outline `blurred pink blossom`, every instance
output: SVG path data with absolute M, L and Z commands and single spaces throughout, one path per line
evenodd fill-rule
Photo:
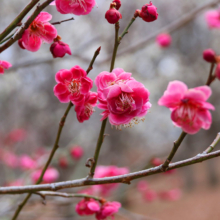
M 95 5 L 96 4 L 95 0 L 60 0 L 55 0 L 56 7 L 58 11 L 62 14 L 69 14 L 82 15 L 86 15 L 90 13 L 92 9 Z
M 97 166 L 97 169 L 96 167 L 94 178 L 98 178 L 109 177 L 121 175 L 129 173 L 129 172 L 128 168 L 125 167 L 119 168 L 115 166 Z M 104 196 L 106 196 L 108 195 L 120 185 L 117 183 L 113 183 L 111 184 L 95 185 L 91 187 L 95 190 L 93 191 L 96 192 Z
M 60 167 L 64 168 L 68 167 L 68 161 L 66 157 L 65 156 L 61 156 L 63 157 L 60 157 L 58 162 Z
M 203 53 L 203 59 L 206 61 L 211 63 L 216 62 L 215 55 L 216 57 L 215 51 L 209 48 L 209 49 L 204 50 Z
M 93 113 L 95 111 L 94 108 L 96 106 L 97 102 L 97 94 L 96 92 L 92 92 L 90 91 L 89 93 L 85 95 L 83 100 L 75 105 L 75 109 L 77 116 L 78 121 L 81 123 L 86 120 L 89 120 L 90 117 Z
M 166 33 L 162 33 L 160 34 L 156 37 L 156 41 L 159 46 L 164 47 L 169 47 L 172 41 L 172 39 L 170 35 Z
M 15 129 L 13 130 L 9 133 L 7 138 L 12 141 L 15 142 L 23 141 L 27 136 L 27 131 L 23 129 Z
M 84 152 L 83 148 L 80 146 L 77 145 L 72 147 L 71 146 L 70 153 L 73 159 L 78 160 L 83 156 Z
M 172 190 L 160 192 L 159 195 L 159 197 L 163 200 L 174 201 L 179 200 L 182 194 L 181 190 L 179 189 L 172 189 Z
M 163 95 L 158 102 L 159 105 L 165 106 L 172 111 L 171 116 L 173 123 L 177 126 L 182 128 L 184 132 L 191 134 L 195 134 L 202 128 L 206 130 L 210 128 L 212 121 L 212 117 L 209 111 L 210 109 L 213 110 L 215 109 L 213 105 L 205 101 L 210 97 L 212 92 L 210 87 L 206 86 L 202 86 L 190 89 L 188 89 L 186 85 L 182 82 L 178 81 L 173 81 L 169 83 L 167 89 Z
M 207 23 L 210 29 L 211 28 L 220 28 L 220 11 L 218 10 L 212 10 L 207 12 L 206 12 L 205 16 Z
M 9 186 L 23 186 L 24 184 L 24 180 L 22 179 L 17 179 L 13 181 L 8 183 L 8 184 L 5 185 Z
M 0 74 L 3 74 L 5 69 L 9 69 L 12 65 L 12 64 L 6 61 L 0 60 Z
M 46 12 L 40 12 L 40 13 L 30 25 L 24 32 L 21 39 L 19 40 L 19 44 L 21 47 L 33 52 L 34 52 L 40 49 L 41 44 L 44 42 L 48 43 L 52 43 L 53 39 L 56 38 L 57 34 L 57 31 L 55 27 L 48 22 L 49 21 L 52 19 L 52 15 Z
M 146 201 L 151 202 L 153 202 L 156 198 L 157 200 L 157 195 L 156 191 L 150 189 L 146 190 L 143 194 L 143 197 Z
M 2 156 L 1 155 L 2 159 L 1 157 L 3 163 L 9 167 L 13 168 L 17 168 L 19 165 L 19 158 L 12 152 L 4 152 Z
M 76 205 L 75 209 L 77 213 L 81 216 L 87 215 L 91 215 L 99 211 L 100 210 L 100 206 L 99 202 L 98 202 L 95 200 L 91 198 L 90 199 L 86 198 L 82 200 Z
M 138 182 L 137 187 L 138 191 L 142 193 L 143 192 L 147 190 L 148 190 L 149 186 L 147 182 L 143 180 L 142 180 Z
M 20 158 L 20 167 L 24 170 L 35 169 L 37 165 L 37 162 L 27 155 L 22 155 Z
M 96 219 L 99 220 L 103 220 L 107 218 L 107 217 L 111 217 L 112 219 L 114 218 L 114 214 L 118 212 L 118 211 L 121 206 L 122 205 L 118 202 L 114 201 L 112 202 L 108 202 L 104 203 L 101 207 L 101 210 L 100 211 L 96 213 Z
M 75 104 L 77 104 L 77 102 L 81 102 L 86 94 L 90 92 L 89 91 L 92 87 L 93 86 L 93 82 L 87 75 L 86 71 L 81 68 L 81 67 L 77 65 L 70 69 L 71 70 L 62 69 L 56 73 L 55 78 L 57 83 L 59 83 L 54 87 L 54 91 L 55 97 L 56 95 L 60 102 L 66 103 L 70 101 L 71 101 Z

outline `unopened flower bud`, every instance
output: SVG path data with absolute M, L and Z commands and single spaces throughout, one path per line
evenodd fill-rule
M 170 35 L 166 33 L 161 33 L 163 34 L 159 34 L 156 39 L 157 44 L 162 47 L 166 47 L 170 46 L 172 39 Z
M 157 9 L 152 3 L 151 1 L 149 4 L 145 4 L 142 8 L 140 14 L 141 18 L 145 21 L 147 22 L 151 22 L 155 20 L 157 20 L 158 16 Z
M 210 49 L 207 49 L 203 51 L 203 59 L 208 62 L 211 62 L 212 63 L 216 61 L 215 58 L 216 55 L 214 50 Z
M 141 16 L 140 15 L 141 11 L 138 9 L 137 9 L 134 14 L 135 19 L 136 18 Z
M 118 22 L 120 18 L 121 20 L 122 16 L 120 12 L 114 8 L 111 8 L 106 12 L 105 17 L 110 24 L 114 24 Z
M 82 147 L 80 146 L 74 146 L 70 149 L 70 153 L 73 159 L 78 160 L 83 156 L 84 152 Z
M 118 11 L 121 6 L 121 1 L 119 0 L 113 0 L 113 3 L 116 3 L 115 9 L 116 8 Z
M 59 160 L 59 166 L 63 168 L 69 167 L 68 166 L 68 162 L 66 157 L 60 157 Z
M 19 39 L 18 41 L 18 45 L 19 45 L 21 49 L 27 49 L 23 46 L 23 42 L 22 39 Z
M 69 45 L 61 41 L 57 41 L 55 42 L 51 45 L 50 50 L 54 58 L 59 57 L 64 57 L 64 56 L 67 52 L 70 56 L 71 55 L 71 51 Z

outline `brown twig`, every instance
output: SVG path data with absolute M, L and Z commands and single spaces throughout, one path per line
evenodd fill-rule
M 214 147 L 217 145 L 220 140 L 220 132 L 219 132 L 214 140 L 211 144 L 203 153 L 204 154 L 208 154 L 213 151 Z
M 32 193 L 40 191 L 55 191 L 68 188 L 72 188 L 76 187 L 94 185 L 100 184 L 119 183 L 123 183 L 125 179 L 129 179 L 130 181 L 144 177 L 157 174 L 162 173 L 161 166 L 156 166 L 158 167 L 155 167 L 140 171 L 127 174 L 112 177 L 98 178 L 90 179 L 84 178 L 76 180 L 67 181 L 48 184 L 22 186 L 0 187 L 0 194 L 19 194 L 32 192 Z M 187 166 L 205 161 L 216 157 L 220 157 L 220 150 L 206 154 L 200 154 L 188 159 L 180 161 L 174 163 L 170 163 L 167 170 L 171 170 Z
M 56 22 L 50 23 L 53 25 L 61 24 L 61 23 L 69 21 L 74 20 L 74 17 L 64 20 Z

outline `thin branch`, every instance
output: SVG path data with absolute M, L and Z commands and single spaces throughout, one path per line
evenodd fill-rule
M 93 68 L 93 65 L 95 61 L 97 56 L 99 55 L 101 49 L 101 45 L 95 52 L 93 57 L 86 72 L 87 72 L 88 75 L 89 73 Z
M 208 154 L 213 151 L 213 150 L 220 140 L 220 132 L 219 132 L 216 137 L 212 143 L 203 153 L 204 154 Z
M 213 72 L 215 65 L 215 63 L 211 63 L 211 65 L 208 79 L 207 80 L 206 85 L 210 86 L 209 85 L 215 80 L 215 74 L 213 77 Z
M 47 0 L 43 3 L 38 5 L 33 13 L 24 24 L 16 34 L 8 41 L 0 47 L 0 53 L 7 49 L 8 48 L 14 43 L 21 38 L 24 32 L 34 20 L 42 10 L 50 4 L 53 0 Z
M 165 161 L 162 165 L 161 167 L 162 171 L 166 171 L 166 168 L 167 170 L 169 164 L 173 158 L 180 145 L 185 137 L 186 137 L 187 133 L 183 132 L 182 132 L 177 141 L 174 141 L 174 145 L 169 155 Z
M 74 17 L 64 20 L 56 22 L 50 23 L 53 25 L 62 24 L 60 23 L 66 22 L 72 20 L 74 20 Z
M 33 193 L 39 191 L 55 191 L 68 188 L 72 188 L 76 187 L 94 185 L 100 184 L 119 183 L 123 183 L 144 177 L 157 174 L 162 173 L 161 166 L 157 166 L 152 168 L 123 175 L 116 176 L 112 177 L 98 178 L 90 179 L 84 178 L 76 180 L 67 181 L 48 184 L 35 185 L 23 186 L 1 187 L 0 188 L 0 194 L 19 194 L 31 192 Z M 171 170 L 199 163 L 216 157 L 220 157 L 220 150 L 207 154 L 199 154 L 191 158 L 173 163 L 170 163 L 168 169 L 166 170 Z
M 21 21 L 27 14 L 40 0 L 32 0 L 22 11 L 11 23 L 0 35 L 0 43 L 14 28 L 18 27 L 17 26 Z

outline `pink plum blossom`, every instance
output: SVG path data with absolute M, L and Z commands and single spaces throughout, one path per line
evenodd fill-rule
M 164 106 L 168 108 L 172 111 L 171 116 L 173 123 L 177 126 L 182 128 L 184 132 L 191 134 L 195 134 L 202 128 L 206 130 L 210 128 L 212 121 L 212 117 L 209 111 L 210 109 L 213 110 L 215 109 L 214 106 L 207 102 L 206 101 L 210 96 L 212 92 L 209 86 L 202 86 L 190 89 L 188 89 L 186 85 L 182 82 L 178 81 L 173 81 L 169 83 L 167 89 L 163 95 L 158 102 L 158 104 Z
M 49 167 L 46 171 L 43 178 L 43 183 L 52 183 L 56 181 L 59 177 L 59 172 L 57 171 L 58 170 L 52 167 Z M 35 183 L 37 182 L 41 174 L 42 170 L 38 170 L 34 171 L 31 175 L 32 182 Z
M 95 200 L 91 198 L 86 198 L 82 200 L 76 205 L 75 209 L 77 213 L 81 216 L 87 215 L 91 215 L 99 211 L 100 211 L 100 204 Z
M 83 156 L 84 152 L 83 148 L 80 146 L 73 146 L 72 148 L 71 146 L 70 153 L 73 159 L 78 160 Z
M 205 16 L 207 23 L 210 29 L 211 28 L 220 28 L 220 11 L 218 10 L 212 10 L 207 12 L 206 12 Z
M 24 186 L 24 180 L 22 179 L 17 179 L 13 181 L 8 183 L 8 184 L 5 185 L 7 186 Z
M 72 54 L 70 49 L 69 45 L 61 41 L 57 41 L 55 42 L 51 45 L 50 50 L 54 58 L 61 57 L 61 58 L 65 56 L 66 53 L 70 55 Z
M 142 192 L 141 193 L 147 190 L 148 190 L 149 186 L 147 182 L 143 180 L 142 180 L 138 182 L 137 187 L 138 191 Z
M 105 16 L 106 20 L 111 24 L 114 24 L 117 23 L 121 18 L 122 20 L 122 16 L 120 12 L 114 8 L 110 8 L 106 13 Z
M 143 197 L 146 201 L 151 202 L 152 202 L 157 199 L 157 195 L 156 191 L 149 189 L 145 191 L 143 195 Z
M 89 91 L 92 87 L 93 86 L 93 82 L 87 75 L 86 71 L 81 68 L 82 67 L 75 65 L 77 66 L 75 66 L 69 70 L 65 69 L 62 69 L 56 73 L 55 79 L 58 84 L 54 87 L 54 93 L 60 101 L 61 102 L 66 103 L 70 101 L 71 101 L 75 104 L 77 104 L 77 102 L 81 102 L 86 94 L 90 92 Z
M 156 37 L 156 41 L 159 46 L 164 47 L 169 47 L 171 43 L 172 39 L 170 35 L 166 33 L 162 33 L 160 34 Z
M 40 12 L 40 13 L 30 25 L 24 32 L 21 39 L 19 41 L 19 46 L 28 50 L 34 52 L 40 49 L 41 44 L 44 42 L 48 43 L 52 43 L 53 39 L 56 38 L 57 34 L 57 31 L 55 27 L 48 22 L 49 21 L 52 19 L 52 15 L 46 12 Z
M 75 105 L 75 110 L 77 114 L 77 118 L 80 123 L 81 123 L 86 120 L 89 120 L 90 117 L 93 113 L 95 111 L 94 108 L 96 106 L 97 100 L 97 93 L 95 92 L 89 92 L 89 93 L 85 95 L 83 101 Z
M 96 106 L 105 110 L 102 114 L 103 116 L 101 120 L 103 120 L 108 117 L 111 124 L 115 126 L 120 129 L 122 124 L 125 127 L 131 127 L 139 122 L 144 119 L 144 117 L 151 106 L 149 99 L 149 91 L 145 88 L 143 84 L 137 81 L 131 77 L 131 73 L 126 73 L 123 69 L 117 68 L 110 73 L 106 71 L 102 72 L 96 77 L 95 82 L 98 89 L 98 99 L 100 103 Z
M 98 178 L 109 177 L 121 175 L 129 173 L 129 172 L 128 168 L 125 167 L 119 168 L 115 166 L 97 166 L 97 169 L 96 167 L 94 178 Z M 120 185 L 116 183 L 111 183 L 113 184 L 96 185 L 92 186 L 94 190 L 94 191 L 104 196 L 108 195 Z
M 35 169 L 37 165 L 36 161 L 32 159 L 32 158 L 27 155 L 22 155 L 20 158 L 20 167 L 24 170 Z
M 82 15 L 86 15 L 90 13 L 92 9 L 95 5 L 96 4 L 95 0 L 55 0 L 56 7 L 58 11 L 62 14 L 69 14 Z
M 10 133 L 9 133 L 7 138 L 12 141 L 15 142 L 19 142 L 24 140 L 27 136 L 27 131 L 21 128 L 17 129 L 12 130 Z
M 160 199 L 165 200 L 171 201 L 175 201 L 179 200 L 182 194 L 181 190 L 177 188 L 178 189 L 174 189 L 167 191 L 160 192 L 159 195 Z
M 7 166 L 13 168 L 17 168 L 19 165 L 19 158 L 12 152 L 7 152 L 7 151 L 3 153 L 4 154 L 0 156 L 3 158 L 1 158 L 3 163 Z
M 4 71 L 5 69 L 9 69 L 12 65 L 12 64 L 6 61 L 4 61 L 0 60 L 0 74 L 4 74 Z
M 96 213 L 96 219 L 99 220 L 103 220 L 107 218 L 108 217 L 112 217 L 112 219 L 114 218 L 114 214 L 118 212 L 118 211 L 121 206 L 122 205 L 118 202 L 114 201 L 112 202 L 107 202 L 103 204 L 100 211 Z
M 157 9 L 152 3 L 151 1 L 149 4 L 145 4 L 142 8 L 140 13 L 140 17 L 145 21 L 147 22 L 151 22 L 157 20 L 158 16 Z
M 69 167 L 68 166 L 68 161 L 66 157 L 63 156 L 59 158 L 59 166 L 63 168 Z

